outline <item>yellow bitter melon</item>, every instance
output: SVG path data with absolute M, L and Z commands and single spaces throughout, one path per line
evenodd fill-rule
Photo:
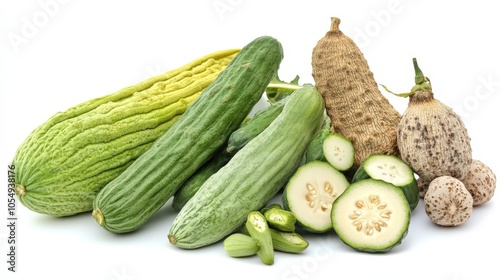
M 120 174 L 137 158 L 151 146 L 155 140 L 165 133 L 200 95 L 203 89 L 213 82 L 218 75 L 239 51 L 239 49 L 228 49 L 207 54 L 177 68 L 122 89 L 114 93 L 90 100 L 54 115 L 34 130 L 18 148 L 12 162 L 16 167 L 16 193 L 21 203 L 32 211 L 55 216 L 67 216 L 92 210 L 94 197 L 101 188 Z

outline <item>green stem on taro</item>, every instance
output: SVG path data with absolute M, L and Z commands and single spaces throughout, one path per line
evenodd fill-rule
M 416 58 L 413 58 L 413 64 L 415 72 L 415 85 L 411 90 L 410 95 L 419 90 L 432 90 L 431 84 L 429 79 L 423 75 L 423 73 L 419 67 Z
M 426 91 L 431 92 L 432 90 L 431 83 L 429 78 L 424 76 L 423 73 L 419 67 L 416 58 L 413 58 L 413 64 L 415 72 L 415 84 L 412 88 L 410 92 L 404 93 L 396 93 L 388 89 L 385 85 L 381 85 L 386 91 L 397 96 L 402 97 L 408 97 L 412 96 L 415 92 L 420 91 Z

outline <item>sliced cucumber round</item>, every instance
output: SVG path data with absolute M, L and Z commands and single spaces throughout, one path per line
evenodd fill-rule
M 415 175 L 412 169 L 402 160 L 396 156 L 383 154 L 374 154 L 367 157 L 355 173 L 352 180 L 354 182 L 369 178 L 381 180 L 392 184 L 402 189 L 409 204 L 412 211 L 416 208 L 420 200 L 419 191 Z
M 325 232 L 332 229 L 332 224 L 330 216 L 331 206 L 335 199 L 340 196 L 349 185 L 349 183 L 344 174 L 337 170 L 327 162 L 315 161 L 311 161 L 299 167 L 295 174 L 290 179 L 283 192 L 283 207 L 289 210 L 295 215 L 297 222 L 297 226 L 311 232 Z
M 346 171 L 352 167 L 354 163 L 354 147 L 351 141 L 342 135 L 337 133 L 332 133 L 324 138 L 323 143 L 323 152 L 326 159 L 333 167 L 340 171 Z
M 346 191 L 333 202 L 331 213 L 332 225 L 339 238 L 346 244 L 357 251 L 370 252 L 386 252 L 402 242 L 408 231 L 409 227 L 411 213 L 409 205 L 401 189 L 389 183 L 380 180 L 370 179 L 366 179 L 352 183 Z

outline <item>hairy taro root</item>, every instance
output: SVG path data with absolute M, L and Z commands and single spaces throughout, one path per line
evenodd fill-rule
M 425 212 L 432 221 L 437 224 L 443 226 L 457 226 L 464 223 L 470 219 L 473 208 L 473 200 L 472 196 L 461 181 L 451 176 L 440 176 L 431 181 L 424 197 Z
M 331 118 L 332 132 L 338 133 L 351 140 L 355 150 L 355 159 L 351 170 L 356 170 L 369 155 L 376 154 L 386 154 L 399 155 L 396 137 L 400 114 L 381 93 L 367 62 L 362 53 L 353 40 L 339 30 L 340 19 L 332 17 L 330 30 L 317 43 L 312 52 L 312 74 L 317 88 L 324 98 L 327 115 Z
M 402 159 L 408 164 L 421 179 L 421 187 L 425 191 L 426 182 L 430 182 L 434 179 L 441 176 L 451 176 L 459 180 L 463 180 L 470 168 L 472 161 L 472 152 L 469 135 L 466 128 L 459 115 L 454 112 L 450 107 L 435 99 L 429 79 L 423 75 L 414 57 L 413 62 L 415 73 L 415 84 L 409 93 L 397 95 L 410 98 L 407 108 L 404 112 L 398 125 L 397 142 Z
M 420 198 L 424 198 L 424 197 L 429 185 L 429 182 L 426 181 L 421 178 L 418 178 L 417 180 L 417 184 L 419 192 L 419 196 Z
M 469 171 L 463 181 L 464 185 L 471 194 L 473 198 L 473 202 L 474 206 L 483 204 L 489 201 L 493 197 L 496 186 L 496 176 L 493 172 L 487 165 L 482 162 L 478 160 L 473 160 Z

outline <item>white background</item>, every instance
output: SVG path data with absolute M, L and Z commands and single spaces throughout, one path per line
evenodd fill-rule
M 92 98 L 111 93 L 151 76 L 177 67 L 202 55 L 220 49 L 241 47 L 260 35 L 273 35 L 283 44 L 285 56 L 279 72 L 282 79 L 290 80 L 298 73 L 301 83 L 313 83 L 310 64 L 312 48 L 329 28 L 331 15 L 341 18 L 341 30 L 357 42 L 369 63 L 377 81 L 399 92 L 407 92 L 414 83 L 411 59 L 416 56 L 424 73 L 432 80 L 435 96 L 459 112 L 467 126 L 472 140 L 474 157 L 483 161 L 495 171 L 500 170 L 496 135 L 500 98 L 500 68 L 498 30 L 500 22 L 495 1 L 470 1 L 383 0 L 371 1 L 255 1 L 233 0 L 177 1 L 123 1 L 31 0 L 21 1 L 7 0 L 0 3 L 1 119 L 1 190 L 0 261 L 1 279 L 105 279 L 110 280 L 171 278 L 196 279 L 208 277 L 222 279 L 365 279 L 412 279 L 447 280 L 499 279 L 498 252 L 499 198 L 495 197 L 486 205 L 474 209 L 471 220 L 458 228 L 444 228 L 433 225 L 425 214 L 422 202 L 413 214 L 410 230 L 403 244 L 386 254 L 368 254 L 356 252 L 344 245 L 333 234 L 305 235 L 311 246 L 301 255 L 277 254 L 273 266 L 263 265 L 257 257 L 238 259 L 227 257 L 221 244 L 191 251 L 178 249 L 168 243 L 166 236 L 175 214 L 168 204 L 141 229 L 132 234 L 114 235 L 100 228 L 89 213 L 65 218 L 54 218 L 32 212 L 17 204 L 18 226 L 16 236 L 18 244 L 16 273 L 7 272 L 7 167 L 16 149 L 29 133 L 53 114 Z M 382 92 L 399 111 L 404 112 L 408 101 Z

